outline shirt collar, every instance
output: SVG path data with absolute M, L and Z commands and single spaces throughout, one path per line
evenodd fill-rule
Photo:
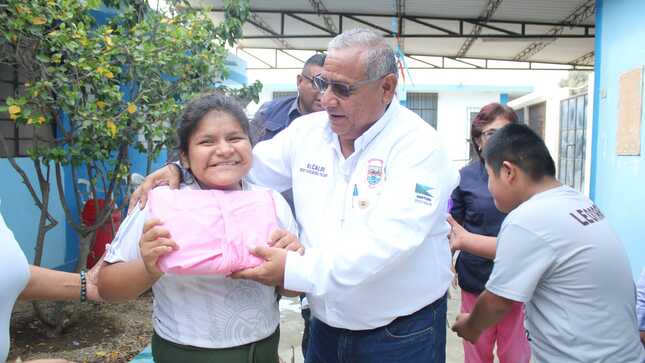
M 299 96 L 297 96 L 290 107 L 288 111 L 288 115 L 291 122 L 292 121 L 298 117 L 299 117 L 303 114 L 299 108 Z
M 184 181 L 181 184 L 180 189 L 187 188 L 185 189 L 198 190 L 202 190 L 201 186 L 199 184 L 194 178 L 191 173 L 190 176 L 190 180 Z M 241 181 L 241 190 L 244 191 L 251 190 L 250 184 L 249 183 L 246 178 L 245 176 Z
M 354 142 L 354 153 L 362 150 L 385 128 L 396 113 L 398 113 L 399 103 L 398 98 L 395 96 L 387 107 L 383 115 L 373 124 L 359 137 Z M 327 139 L 327 141 L 333 144 L 338 144 L 338 148 L 340 148 L 337 135 L 331 130 L 331 127 L 328 122 L 325 127 Z
M 368 129 L 359 137 L 355 140 L 354 145 L 355 151 L 362 150 L 388 125 L 393 116 L 397 111 L 399 103 L 397 98 L 393 97 L 392 101 L 387 107 L 383 115 Z

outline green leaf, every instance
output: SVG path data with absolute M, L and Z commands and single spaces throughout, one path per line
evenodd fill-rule
M 85 0 L 86 2 L 86 6 L 91 9 L 95 9 L 100 8 L 101 4 L 102 6 L 102 1 L 100 0 Z
M 46 63 L 48 63 L 50 60 L 50 58 L 46 55 L 42 53 L 38 53 L 37 55 L 36 53 L 36 59 L 41 62 Z

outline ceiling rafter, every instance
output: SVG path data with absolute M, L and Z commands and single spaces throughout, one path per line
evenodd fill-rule
M 595 55 L 593 50 L 569 62 L 570 64 L 581 65 L 593 65 L 594 63 L 594 59 Z
M 292 48 L 290 44 L 286 40 L 282 38 L 276 37 L 275 36 L 280 35 L 274 30 L 273 30 L 271 26 L 264 21 L 264 19 L 259 16 L 259 14 L 252 12 L 249 17 L 250 18 L 246 21 L 252 24 L 263 32 L 271 36 L 274 36 L 274 41 L 276 43 L 281 47 L 286 48 Z M 282 27 L 284 23 L 284 15 L 281 20 Z
M 276 65 L 272 65 L 259 57 L 258 57 L 250 52 L 245 48 L 236 48 L 236 55 L 240 56 L 239 55 L 238 51 L 240 51 L 265 65 L 266 65 L 267 69 L 276 69 L 277 67 L 277 63 Z M 277 53 L 276 54 L 275 58 L 277 59 Z M 277 52 L 277 48 L 276 51 Z
M 300 21 L 313 27 L 323 31 L 333 36 L 337 34 L 326 27 L 315 23 L 295 14 L 289 13 L 285 14 L 292 18 Z
M 574 27 L 583 23 L 588 18 L 595 13 L 595 0 L 587 0 L 562 21 L 563 24 L 552 28 L 547 32 L 551 34 L 551 38 L 534 42 L 518 53 L 513 59 L 516 61 L 525 61 L 542 50 L 555 41 L 558 37 L 562 37 L 563 31 L 568 27 Z M 586 29 L 584 33 L 588 33 Z
M 510 9 L 505 17 L 500 19 L 501 9 L 506 10 L 504 0 L 470 0 L 475 7 L 465 16 L 443 16 L 449 12 L 438 9 L 421 9 L 418 4 L 400 0 L 386 0 L 378 3 L 384 10 L 371 13 L 371 8 L 357 8 L 349 3 L 335 4 L 332 10 L 326 0 L 309 0 L 295 9 L 291 6 L 278 6 L 271 1 L 258 1 L 255 7 L 250 10 L 252 15 L 239 42 L 239 47 L 249 50 L 265 48 L 270 49 L 321 51 L 325 47 L 326 42 L 347 29 L 359 26 L 371 29 L 392 41 L 402 49 L 403 54 L 419 56 L 416 60 L 408 58 L 411 65 L 418 68 L 484 68 L 497 69 L 501 67 L 539 69 L 593 69 L 593 59 L 591 41 L 595 36 L 594 18 L 589 16 L 595 9 L 595 0 L 561 0 L 575 10 L 564 10 L 561 6 L 548 8 L 553 15 L 527 13 L 520 17 L 517 8 Z M 252 52 L 268 63 L 273 63 L 273 54 L 281 55 L 277 68 L 299 66 L 287 59 L 288 55 L 279 51 L 271 54 Z M 531 55 L 524 59 L 516 59 L 517 52 L 532 44 L 531 51 L 536 53 L 549 44 L 559 52 L 543 52 L 545 56 Z M 491 42 L 490 47 L 474 50 L 477 39 Z M 215 8 L 203 6 L 203 10 L 221 15 L 224 9 L 215 4 Z M 520 42 L 522 46 L 509 54 L 509 50 L 516 48 L 500 42 Z M 260 63 L 247 56 L 256 67 L 265 67 L 266 63 Z M 572 39 L 567 42 L 552 42 L 559 38 Z M 434 39 L 442 39 L 437 42 L 426 42 Z M 217 21 L 221 16 L 215 16 L 212 20 Z M 491 43 L 500 41 L 499 47 Z M 572 48 L 567 48 L 564 44 L 571 44 Z
M 309 0 L 309 2 L 318 15 L 322 16 L 325 26 L 330 33 L 335 34 L 339 33 L 336 26 L 332 19 L 329 15 L 325 14 L 328 11 L 324 4 L 321 0 Z
M 593 71 L 593 66 L 590 64 L 574 64 L 575 60 L 568 64 L 549 62 L 540 62 L 510 61 L 505 59 L 475 58 L 462 57 L 460 58 L 449 56 L 404 53 L 406 57 L 421 64 L 408 67 L 410 69 L 483 69 L 506 70 L 570 70 Z M 298 67 L 281 67 L 277 62 L 277 53 L 282 53 L 296 60 L 300 63 L 304 64 L 304 60 L 301 59 L 283 49 L 269 48 L 235 48 L 262 63 L 266 67 L 249 67 L 248 70 L 273 69 L 301 69 Z M 261 50 L 272 50 L 277 64 L 270 64 L 251 52 L 254 50 Z M 305 50 L 307 51 L 324 52 L 324 50 Z M 503 62 L 503 65 L 497 65 L 493 62 Z M 463 64 L 459 67 L 455 64 Z
M 467 38 L 461 46 L 457 53 L 456 57 L 464 57 L 467 53 L 481 32 L 484 26 L 483 22 L 484 23 L 488 21 L 494 14 L 503 0 L 489 0 L 484 11 L 483 12 L 480 17 L 481 21 L 475 24 L 474 25 L 470 33 L 473 37 Z M 506 30 L 501 28 L 493 27 L 493 29 L 502 31 L 503 32 L 507 32 Z
M 562 38 L 594 38 L 590 31 L 596 27 L 591 24 L 564 22 L 557 23 L 553 22 L 503 20 L 490 20 L 485 24 L 481 18 L 460 18 L 412 15 L 389 13 L 370 13 L 336 12 L 321 10 L 317 11 L 304 11 L 251 9 L 252 19 L 248 21 L 262 31 L 266 35 L 245 35 L 241 39 L 283 39 L 331 38 L 339 34 L 328 31 L 320 34 L 313 34 L 304 32 L 296 33 L 285 32 L 285 23 L 284 18 L 288 16 L 311 26 L 315 23 L 302 17 L 302 15 L 325 15 L 338 17 L 339 31 L 342 31 L 343 20 L 348 19 L 378 31 L 385 37 L 408 38 L 513 38 L 528 39 L 561 37 Z M 531 26 L 567 27 L 578 29 L 582 32 L 562 34 L 561 32 L 555 35 L 551 32 L 527 32 L 526 28 Z M 388 29 L 381 24 L 374 23 L 374 18 L 392 18 L 397 17 L 401 19 L 401 26 L 397 30 Z M 273 30 L 258 14 L 280 14 L 280 32 Z M 412 33 L 406 31 L 401 27 L 405 21 L 411 21 L 424 26 L 425 30 Z M 464 22 L 480 26 L 482 30 L 476 35 L 464 32 Z M 210 12 L 222 12 L 222 9 L 210 8 Z M 322 30 L 322 25 L 318 24 L 317 29 Z M 484 33 L 484 29 L 494 31 Z M 521 31 L 516 31 L 519 24 Z M 457 31 L 448 29 L 460 29 Z M 440 29 L 441 33 L 435 31 Z

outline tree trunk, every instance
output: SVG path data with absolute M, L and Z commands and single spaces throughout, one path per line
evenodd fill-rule
M 151 171 L 152 163 L 152 155 L 154 155 L 153 151 L 153 144 L 152 140 L 148 140 L 147 147 L 147 152 L 148 152 L 146 160 L 147 161 L 146 166 L 145 176 L 149 175 Z
M 83 236 L 79 236 L 79 258 L 76 265 L 76 271 L 79 271 L 86 266 L 86 262 L 93 243 L 95 237 L 97 232 L 95 230 Z
M 52 219 L 50 223 L 47 221 L 51 219 L 48 211 L 49 207 L 50 186 L 49 182 L 50 172 L 50 168 L 48 163 L 44 174 L 42 170 L 42 163 L 37 159 L 32 161 L 38 178 L 41 195 L 40 202 L 41 200 L 40 214 L 36 244 L 35 249 L 34 261 L 33 264 L 37 266 L 41 266 L 44 247 L 45 237 L 48 232 L 57 225 L 57 221 Z

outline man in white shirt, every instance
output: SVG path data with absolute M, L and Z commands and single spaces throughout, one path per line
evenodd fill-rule
M 281 191 L 292 187 L 305 255 L 287 254 L 273 248 L 261 248 L 253 251 L 268 261 L 259 267 L 241 272 L 236 276 L 307 293 L 313 318 L 306 362 L 445 362 L 446 292 L 452 278 L 450 267 L 451 256 L 448 243 L 447 205 L 450 194 L 458 182 L 458 173 L 449 160 L 436 131 L 413 112 L 398 104 L 395 94 L 398 78 L 394 53 L 382 37 L 369 30 L 355 29 L 341 34 L 330 42 L 322 74 L 313 80 L 322 93 L 321 101 L 326 112 L 313 113 L 299 118 L 270 140 L 259 143 L 254 150 L 254 164 L 249 176 L 253 182 Z M 148 178 L 146 187 L 179 175 L 173 168 L 164 168 Z
M 472 342 L 476 341 L 483 330 L 501 319 L 510 309 L 515 300 L 526 304 L 526 329 L 535 362 L 643 362 L 645 354 L 638 338 L 635 310 L 635 290 L 625 249 L 602 213 L 588 198 L 567 186 L 562 186 L 555 178 L 555 165 L 543 141 L 527 125 L 511 124 L 501 129 L 488 141 L 483 153 L 489 178 L 489 188 L 499 210 L 508 214 L 499 232 L 493 271 L 471 314 L 460 314 L 453 328 L 460 336 Z

